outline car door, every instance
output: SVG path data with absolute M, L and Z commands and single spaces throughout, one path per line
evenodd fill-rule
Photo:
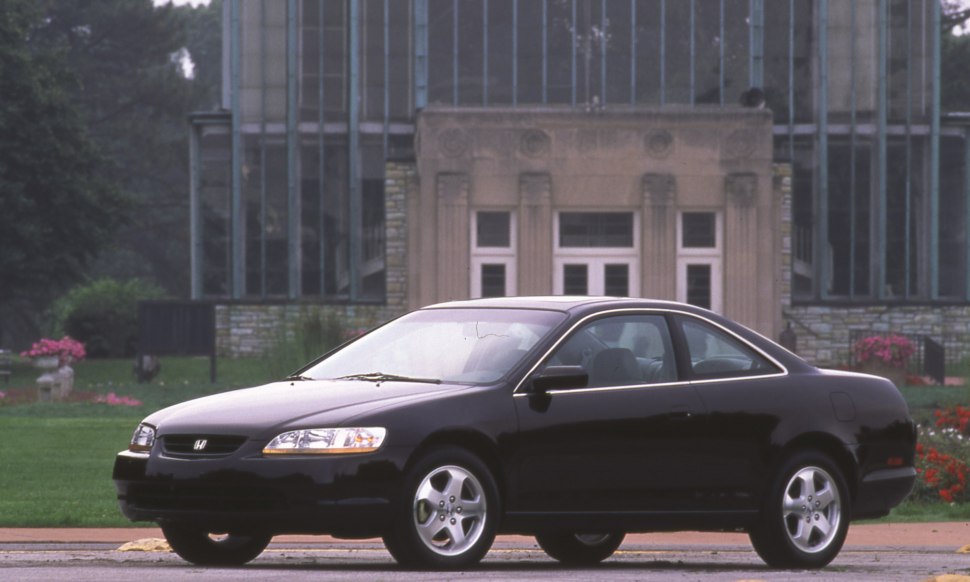
M 760 490 L 769 479 L 767 463 L 778 444 L 773 439 L 783 415 L 797 416 L 799 411 L 787 400 L 786 372 L 780 365 L 735 334 L 707 320 L 687 315 L 673 317 L 673 335 L 688 355 L 690 382 L 705 406 L 708 415 L 703 431 L 707 442 L 706 451 L 695 460 L 705 469 L 701 476 L 707 475 L 706 482 L 699 484 L 698 502 L 705 508 L 727 510 L 749 510 L 757 507 Z
M 695 457 L 703 448 L 703 442 L 695 438 L 696 427 L 704 420 L 704 408 L 694 389 L 680 378 L 667 318 L 661 312 L 627 312 L 595 318 L 578 326 L 552 353 L 537 371 L 552 366 L 582 366 L 590 378 L 584 387 L 517 394 L 514 398 L 519 425 L 512 457 L 515 475 L 509 510 L 531 512 L 573 512 L 668 509 L 690 506 L 691 493 L 686 487 L 697 480 L 692 475 Z

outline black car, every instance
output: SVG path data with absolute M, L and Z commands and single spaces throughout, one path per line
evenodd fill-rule
M 759 556 L 775 567 L 820 568 L 840 552 L 850 520 L 882 516 L 904 499 L 914 485 L 916 431 L 901 394 L 889 380 L 866 375 L 820 370 L 756 333 L 708 311 L 679 303 L 617 298 L 549 297 L 472 300 L 435 305 L 409 313 L 323 356 L 281 382 L 192 400 L 154 413 L 138 426 L 128 449 L 117 456 L 113 474 L 122 511 L 130 520 L 158 522 L 175 553 L 195 564 L 242 564 L 257 557 L 277 533 L 318 533 L 350 538 L 380 536 L 397 562 L 416 567 L 453 568 L 473 565 L 487 553 L 497 533 L 533 534 L 549 556 L 568 564 L 590 564 L 611 556 L 627 532 L 683 530 L 746 530 Z

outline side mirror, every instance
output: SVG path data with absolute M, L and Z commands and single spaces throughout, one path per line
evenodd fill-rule
M 571 389 L 578 388 L 585 388 L 588 383 L 588 374 L 582 366 L 548 366 L 532 378 L 533 392 L 544 393 L 551 390 Z

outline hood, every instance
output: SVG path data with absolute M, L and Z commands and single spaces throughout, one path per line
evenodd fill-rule
M 397 404 L 401 404 L 467 388 L 459 385 L 441 385 L 405 382 L 376 382 L 353 380 L 308 381 L 278 382 L 254 388 L 237 390 L 188 401 L 151 414 L 144 421 L 157 427 L 159 436 L 167 434 L 233 434 L 254 436 L 288 427 L 304 426 L 300 421 L 308 421 L 312 416 L 314 426 L 337 425 L 364 412 Z

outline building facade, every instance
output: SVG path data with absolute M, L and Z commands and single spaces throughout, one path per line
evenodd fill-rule
M 970 298 L 970 151 L 966 116 L 940 111 L 940 4 L 895 0 L 227 0 L 224 4 L 224 111 L 192 116 L 192 297 L 223 301 L 225 316 L 289 307 L 350 310 L 378 320 L 432 301 L 482 295 L 552 293 L 643 295 L 701 303 L 775 337 L 789 322 L 799 338 L 799 353 L 822 364 L 844 363 L 853 332 L 927 333 L 947 345 L 950 360 L 966 356 Z

